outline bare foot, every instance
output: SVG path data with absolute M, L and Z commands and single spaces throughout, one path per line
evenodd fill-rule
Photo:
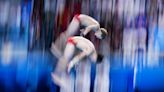
M 51 72 L 52 81 L 59 86 L 63 88 L 67 87 L 66 86 L 64 80 L 60 77 L 56 75 L 58 74 L 52 73 Z

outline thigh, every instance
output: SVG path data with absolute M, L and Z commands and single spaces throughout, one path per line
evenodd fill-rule
M 66 33 L 68 36 L 72 36 L 76 34 L 77 33 L 80 26 L 80 22 L 75 18 L 73 18 L 73 19 L 69 25 L 67 29 Z
M 64 58 L 68 60 L 70 60 L 74 54 L 75 52 L 75 48 L 74 44 L 70 43 L 68 43 L 67 42 L 66 47 L 64 51 Z

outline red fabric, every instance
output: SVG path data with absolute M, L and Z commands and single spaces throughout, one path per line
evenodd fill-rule
M 69 37 L 67 41 L 67 43 L 72 43 L 70 44 L 76 45 L 76 44 L 72 38 L 74 37 Z
M 79 15 L 81 14 L 76 14 L 75 17 L 79 22 L 80 20 Z

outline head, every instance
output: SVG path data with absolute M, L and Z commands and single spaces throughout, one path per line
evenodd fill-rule
M 95 36 L 99 39 L 104 39 L 107 35 L 107 30 L 103 28 L 99 28 L 101 29 L 95 32 Z
M 97 57 L 97 61 L 96 62 L 97 64 L 102 62 L 103 60 L 103 58 L 104 56 L 100 54 L 98 54 Z

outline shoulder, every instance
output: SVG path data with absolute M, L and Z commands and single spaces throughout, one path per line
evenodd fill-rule
M 77 14 L 79 18 L 85 19 L 83 18 L 87 19 L 85 18 L 90 19 L 95 19 L 90 16 L 85 14 Z

